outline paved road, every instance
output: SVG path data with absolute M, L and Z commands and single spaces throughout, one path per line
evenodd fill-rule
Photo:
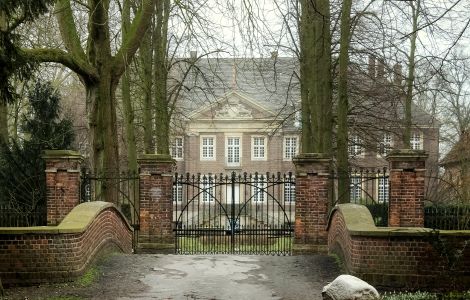
M 56 286 L 43 286 L 39 288 L 19 289 L 7 291 L 10 295 L 9 299 L 16 297 L 23 299 L 42 299 L 46 296 L 66 296 L 87 299 L 257 299 L 321 299 L 321 290 L 324 285 L 339 275 L 339 270 L 332 258 L 325 256 L 290 256 L 285 257 L 271 256 L 241 256 L 219 255 L 214 256 L 204 255 L 185 256 L 169 255 L 114 255 L 102 262 L 98 266 L 100 277 L 98 281 L 87 287 L 82 287 L 72 284 Z

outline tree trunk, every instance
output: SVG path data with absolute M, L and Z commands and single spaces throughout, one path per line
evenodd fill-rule
M 9 136 L 8 131 L 8 107 L 6 103 L 1 100 L 0 101 L 0 143 L 8 143 Z
M 151 40 L 152 36 L 152 30 L 148 30 L 143 39 L 140 49 L 140 53 L 141 67 L 140 71 L 143 82 L 143 116 L 144 138 L 144 149 L 145 153 L 155 153 L 153 138 L 154 133 L 152 123 L 153 108 L 152 101 L 152 52 L 152 44 Z
M 167 57 L 166 53 L 167 43 L 168 16 L 169 12 L 169 0 L 159 1 L 156 8 L 156 24 L 154 34 L 154 50 L 155 100 L 155 104 L 156 116 L 155 121 L 156 145 L 157 153 L 162 154 L 169 154 L 169 141 L 170 129 L 169 125 L 171 117 L 169 113 L 169 103 L 167 97 L 167 75 L 168 71 L 167 64 Z
M 130 91 L 130 71 L 127 67 L 121 79 L 121 84 L 122 100 L 124 115 L 124 121 L 126 137 L 128 160 L 128 171 L 133 174 L 137 174 L 137 157 L 136 140 L 134 126 L 134 110 L 132 106 Z M 130 25 L 130 5 L 129 0 L 125 0 L 123 3 L 122 22 L 122 33 L 124 38 L 128 38 L 128 32 Z
M 337 158 L 338 180 L 338 203 L 345 203 L 349 202 L 349 189 L 350 185 L 349 178 L 348 147 L 348 121 L 347 117 L 348 113 L 348 75 L 349 55 L 350 25 L 350 17 L 352 2 L 352 0 L 344 0 L 342 5 L 341 20 L 341 27 L 339 63 L 339 74 L 338 91 L 339 99 L 337 113 L 338 113 L 337 136 Z
M 313 1 L 305 0 L 301 0 L 301 17 L 299 26 L 300 34 L 301 83 L 302 119 L 302 152 L 331 153 L 332 130 L 331 65 L 331 42 L 329 12 L 329 0 L 317 0 Z
M 406 79 L 406 84 L 407 88 L 405 98 L 405 102 L 404 113 L 405 115 L 404 126 L 403 143 L 406 150 L 411 148 L 410 142 L 412 125 L 412 118 L 411 111 L 413 95 L 413 89 L 415 73 L 415 56 L 418 25 L 418 19 L 420 12 L 420 0 L 416 0 L 416 6 L 412 1 L 410 3 L 412 10 L 412 32 L 410 36 L 410 50 L 408 60 L 408 75 Z

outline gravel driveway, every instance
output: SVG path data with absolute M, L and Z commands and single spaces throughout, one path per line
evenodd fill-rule
M 6 289 L 6 299 L 142 299 L 281 299 L 321 299 L 321 290 L 324 285 L 335 278 L 341 272 L 332 257 L 316 255 L 308 256 L 264 256 L 200 255 L 185 256 L 179 255 L 126 255 L 118 254 L 109 257 L 98 264 L 99 279 L 85 287 L 75 283 L 52 285 L 45 285 L 37 287 Z

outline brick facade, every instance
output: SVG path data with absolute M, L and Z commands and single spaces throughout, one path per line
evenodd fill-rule
M 328 229 L 328 248 L 330 253 L 334 253 L 341 257 L 347 272 L 364 280 L 378 287 L 405 289 L 454 289 L 468 288 L 470 281 L 470 275 L 468 271 L 470 267 L 470 248 L 464 245 L 470 241 L 470 232 L 453 233 L 449 232 L 442 232 L 439 236 L 430 230 L 420 229 L 413 229 L 397 231 L 393 229 L 383 230 L 375 227 L 369 213 L 365 207 L 360 208 L 366 210 L 372 226 L 359 226 L 362 220 L 354 212 L 354 224 L 347 224 L 347 220 L 344 215 L 344 207 L 352 204 L 341 205 L 333 212 Z M 460 250 L 464 251 L 456 256 Z
M 58 225 L 71 210 L 80 203 L 80 169 L 83 158 L 78 152 L 65 150 L 46 150 L 44 157 L 46 164 L 46 190 L 47 212 L 47 225 Z
M 293 160 L 296 167 L 296 194 L 295 219 L 294 252 L 313 251 L 322 251 L 326 250 L 327 240 L 327 232 L 326 228 L 327 224 L 328 209 L 330 201 L 329 197 L 330 193 L 330 169 L 331 159 L 319 154 L 301 154 Z
M 389 227 L 424 227 L 424 207 L 425 185 L 425 161 L 427 157 L 424 151 L 408 150 L 398 150 L 392 152 L 387 158 L 390 164 L 390 178 L 389 223 Z
M 97 214 L 90 223 L 86 225 L 83 231 L 79 231 L 72 229 L 76 222 L 70 222 L 54 227 L 1 228 L 0 233 L 0 276 L 4 285 L 28 285 L 47 282 L 69 281 L 84 273 L 88 265 L 97 257 L 111 251 L 118 251 L 126 253 L 132 253 L 132 231 L 122 215 L 112 204 L 94 202 L 81 204 L 86 206 L 103 207 L 94 210 Z M 79 216 L 79 220 L 85 217 Z
M 156 250 L 164 248 L 174 248 L 173 217 L 172 189 L 173 183 L 174 161 L 169 156 L 163 155 L 146 154 L 139 157 L 138 161 L 140 169 L 140 182 L 139 186 L 140 200 L 140 218 L 139 247 L 140 251 L 152 250 Z

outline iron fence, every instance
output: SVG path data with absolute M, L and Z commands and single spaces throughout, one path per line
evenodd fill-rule
M 118 207 L 134 229 L 134 238 L 133 236 L 134 249 L 138 242 L 138 232 L 140 228 L 139 207 L 139 174 L 131 172 L 93 174 L 87 170 L 82 170 L 80 189 L 80 202 L 101 201 L 108 201 L 113 203 Z M 105 197 L 109 197 L 111 194 L 111 199 Z
M 388 170 L 385 168 L 376 169 L 364 168 L 358 168 L 356 169 L 350 169 L 347 179 L 349 182 L 349 188 L 348 193 L 342 194 L 338 194 L 338 181 L 340 178 L 337 173 L 333 173 L 332 177 L 333 185 L 333 206 L 338 203 L 352 203 L 364 205 L 369 209 L 376 225 L 377 226 L 385 227 L 388 226 L 389 185 L 389 177 Z
M 19 227 L 40 226 L 44 226 L 47 224 L 46 211 L 46 206 L 39 206 L 32 209 L 29 209 L 22 207 L 6 204 L 0 205 L 0 227 Z
M 470 230 L 470 206 L 447 205 L 445 206 L 426 206 L 424 210 L 424 226 L 427 228 L 439 229 L 444 230 Z
M 220 253 L 243 254 L 266 254 L 291 255 L 293 232 L 293 223 L 295 211 L 295 177 L 291 174 L 237 174 L 233 174 L 205 175 L 175 175 L 173 187 L 173 199 L 176 247 L 176 254 L 215 254 Z

